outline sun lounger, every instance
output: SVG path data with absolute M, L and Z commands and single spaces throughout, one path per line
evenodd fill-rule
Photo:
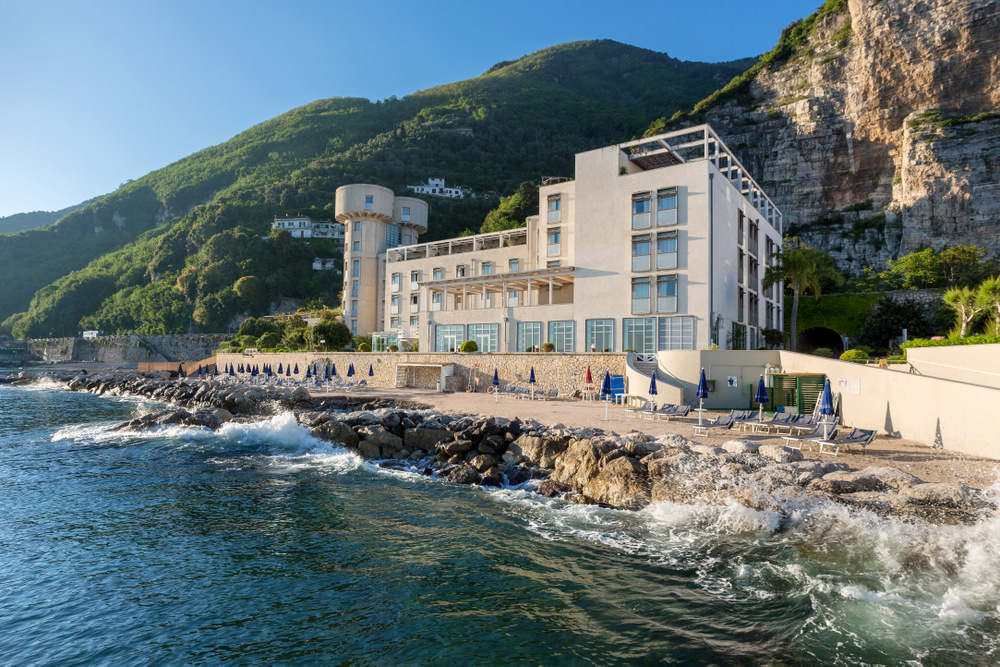
M 722 429 L 727 430 L 733 428 L 735 421 L 737 411 L 733 411 L 727 416 L 721 416 L 701 425 L 693 425 L 695 436 L 707 436 L 713 429 Z
M 655 403 L 651 401 L 646 401 L 640 408 L 627 408 L 625 411 L 625 416 L 626 418 L 630 417 L 637 418 L 640 413 L 651 411 L 655 409 Z
M 824 429 L 827 429 L 825 437 L 830 438 L 835 438 L 837 433 L 837 428 L 834 426 L 819 424 L 815 426 L 813 431 L 803 434 L 782 436 L 785 442 L 785 446 L 801 450 L 803 443 L 810 443 L 809 449 L 812 450 L 811 443 L 824 438 Z
M 658 420 L 668 420 L 672 417 L 686 417 L 692 408 L 688 405 L 681 405 L 665 404 L 653 413 L 646 413 L 649 419 Z
M 835 456 L 838 455 L 841 447 L 849 447 L 856 444 L 861 446 L 863 453 L 867 446 L 874 438 L 875 434 L 875 430 L 860 429 L 855 427 L 845 437 L 838 439 L 832 439 L 830 438 L 813 440 L 820 445 L 820 453 L 828 453 Z M 826 451 L 832 447 L 836 451 Z
M 760 431 L 769 433 L 771 428 L 786 427 L 797 416 L 791 413 L 775 413 L 769 420 L 760 422 L 754 425 L 754 432 Z

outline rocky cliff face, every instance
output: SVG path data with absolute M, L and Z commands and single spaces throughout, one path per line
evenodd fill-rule
M 706 117 L 783 210 L 786 232 L 835 254 L 844 269 L 853 272 L 915 250 L 924 243 L 931 246 L 977 243 L 1000 252 L 1000 113 L 1000 22 L 1000 3 L 996 0 L 848 0 L 841 8 L 817 20 L 808 41 L 778 68 L 766 69 L 750 84 L 749 96 L 713 107 Z

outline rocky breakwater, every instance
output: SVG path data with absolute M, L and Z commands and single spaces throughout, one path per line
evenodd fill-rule
M 437 412 L 382 409 L 333 415 L 321 412 L 301 413 L 298 418 L 318 438 L 340 443 L 382 466 L 412 469 L 453 483 L 492 486 L 521 486 L 547 497 L 628 510 L 640 510 L 654 502 L 692 503 L 697 502 L 719 503 L 738 502 L 750 508 L 785 515 L 808 504 L 833 502 L 886 515 L 917 517 L 941 523 L 969 523 L 997 509 L 984 492 L 955 483 L 927 483 L 897 468 L 879 467 L 852 470 L 843 462 L 804 459 L 801 450 L 736 440 L 717 448 L 675 435 L 653 439 L 637 431 L 621 435 L 593 429 L 575 429 L 500 418 L 446 415 Z

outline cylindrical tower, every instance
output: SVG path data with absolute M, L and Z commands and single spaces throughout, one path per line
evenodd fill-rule
M 387 249 L 417 243 L 418 234 L 427 230 L 428 205 L 423 200 L 409 197 L 395 197 L 390 189 L 372 184 L 354 184 L 337 188 L 335 199 L 336 220 L 345 225 L 343 307 L 344 321 L 355 334 L 368 335 L 381 330 L 384 318 L 385 278 L 384 271 L 385 253 Z

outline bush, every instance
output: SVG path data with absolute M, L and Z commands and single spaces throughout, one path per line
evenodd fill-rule
M 476 342 L 472 340 L 465 340 L 459 347 L 459 352 L 476 352 L 479 350 L 478 346 Z
M 851 349 L 845 351 L 840 357 L 840 359 L 849 361 L 854 360 L 869 360 L 869 354 L 860 349 Z
M 548 342 L 543 342 L 540 347 L 542 352 L 552 352 L 556 349 L 554 343 Z
M 821 347 L 813 350 L 812 355 L 816 356 L 828 358 L 833 358 L 833 351 L 829 348 Z
M 399 347 L 397 345 L 393 344 L 387 347 L 387 351 L 392 352 L 397 352 L 399 351 Z
M 260 348 L 272 348 L 276 347 L 280 344 L 281 340 L 280 336 L 276 333 L 270 332 L 262 335 L 257 341 L 257 346 Z
M 358 347 L 357 350 L 360 352 L 371 352 L 372 348 L 370 344 L 366 342 L 362 342 Z

